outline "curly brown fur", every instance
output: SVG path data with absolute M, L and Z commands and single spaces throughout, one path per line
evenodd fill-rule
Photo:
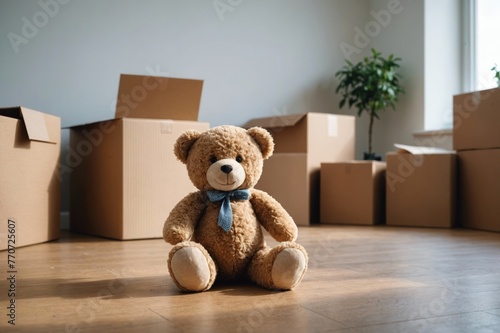
M 196 130 L 188 130 L 181 135 L 177 140 L 174 146 L 174 154 L 179 160 L 185 164 L 187 163 L 187 157 L 190 150 L 195 141 L 200 137 L 201 133 Z
M 256 127 L 251 127 L 247 132 L 255 141 L 258 144 L 264 159 L 268 159 L 273 153 L 274 149 L 274 141 L 270 133 L 262 128 Z
M 180 136 L 176 143 L 174 150 L 178 159 L 186 165 L 190 179 L 199 191 L 190 194 L 180 201 L 171 212 L 164 225 L 163 234 L 165 241 L 174 245 L 187 241 L 194 242 L 204 249 L 213 262 L 217 272 L 217 278 L 222 280 L 235 279 L 247 274 L 257 283 L 267 288 L 276 289 L 272 281 L 271 271 L 277 254 L 285 248 L 300 248 L 307 263 L 307 255 L 300 245 L 293 243 L 297 237 L 297 228 L 292 218 L 278 202 L 266 193 L 253 188 L 261 176 L 264 159 L 268 158 L 273 153 L 274 145 L 271 135 L 263 128 L 252 128 L 248 130 L 232 126 L 219 126 L 202 133 L 189 131 Z M 207 178 L 207 172 L 213 163 L 219 160 L 229 160 L 234 162 L 237 168 L 243 168 L 245 177 L 238 189 L 250 189 L 250 200 L 231 200 L 230 204 L 232 211 L 232 226 L 228 232 L 219 227 L 217 222 L 222 202 L 210 202 L 206 192 L 213 189 Z M 273 238 L 280 242 L 274 249 L 266 248 L 261 226 L 265 228 Z M 301 270 L 298 274 L 304 274 Z
M 291 241 L 296 241 L 298 230 L 296 225 L 291 217 L 275 199 L 265 192 L 253 188 L 250 200 L 254 209 L 254 211 L 260 223 L 269 233 L 273 238 L 280 242 Z
M 179 202 L 172 210 L 167 220 L 164 225 L 163 232 L 163 237 L 166 242 L 174 245 L 180 242 L 191 240 L 198 220 L 203 214 L 207 204 L 206 197 L 202 192 L 193 192 L 188 195 Z
M 261 175 L 263 164 L 263 157 L 258 144 L 244 129 L 232 126 L 221 126 L 203 133 L 191 146 L 187 159 L 187 167 L 189 176 L 194 185 L 199 189 L 203 191 L 212 189 L 206 178 L 206 172 L 211 163 L 211 157 L 215 157 L 219 160 L 225 158 L 234 159 L 238 156 L 242 156 L 243 160 L 241 163 L 244 167 L 246 171 L 246 180 L 239 188 L 251 188 L 256 184 Z

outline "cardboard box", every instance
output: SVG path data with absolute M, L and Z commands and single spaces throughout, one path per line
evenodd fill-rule
M 385 177 L 386 163 L 374 161 L 353 161 L 349 162 L 329 163 L 322 163 L 320 177 L 321 181 L 320 192 L 320 223 L 369 225 L 380 224 L 385 222 Z
M 499 174 L 500 166 L 500 149 L 493 149 L 489 150 L 475 150 L 458 152 L 459 178 L 459 210 L 460 224 L 464 227 L 483 230 L 495 231 L 500 232 L 500 178 Z
M 196 189 L 189 179 L 185 165 L 176 160 L 173 150 L 174 144 L 179 135 L 188 129 L 207 130 L 210 125 L 197 121 L 203 81 L 182 79 L 127 75 L 121 75 L 115 119 L 95 123 L 72 127 L 70 138 L 69 165 L 72 169 L 70 180 L 71 195 L 70 206 L 70 230 L 117 239 L 138 239 L 162 237 L 163 224 L 171 209 L 185 196 Z
M 389 153 L 386 157 L 387 168 L 386 173 L 386 225 L 428 227 L 438 227 L 449 228 L 455 225 L 456 216 L 455 212 L 456 204 L 457 171 L 456 154 L 452 152 L 435 154 L 413 154 L 407 153 Z
M 500 87 L 495 89 L 483 90 L 465 94 L 455 95 L 453 99 L 454 106 L 453 113 L 454 120 L 453 133 L 453 146 L 455 150 L 487 149 L 500 148 L 500 132 L 498 124 L 500 124 Z
M 8 239 L 15 240 L 16 247 L 34 244 L 59 238 L 60 222 L 60 184 L 59 167 L 61 132 L 60 118 L 23 107 L 0 108 L 0 250 L 8 249 Z
M 255 119 L 248 122 L 245 127 L 259 126 L 268 129 L 275 140 L 275 150 L 273 155 L 270 159 L 265 161 L 262 175 L 256 187 L 267 192 L 282 204 L 298 225 L 306 225 L 319 222 L 319 184 L 320 166 L 322 162 L 336 162 L 353 160 L 355 148 L 355 116 L 349 116 L 315 113 L 289 115 Z

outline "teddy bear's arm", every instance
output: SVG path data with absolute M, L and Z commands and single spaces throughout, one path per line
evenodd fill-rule
M 188 195 L 178 202 L 176 206 L 172 210 L 165 223 L 163 229 L 163 237 L 165 241 L 173 245 L 174 245 L 180 242 L 190 240 L 193 235 L 194 229 L 198 221 L 206 207 L 206 201 L 200 192 L 193 192 Z
M 289 241 L 295 241 L 297 237 L 298 231 L 297 227 L 291 216 L 286 211 L 275 199 L 265 192 L 254 189 L 253 188 L 250 200 L 257 218 L 261 224 L 269 233 L 273 238 L 280 242 Z

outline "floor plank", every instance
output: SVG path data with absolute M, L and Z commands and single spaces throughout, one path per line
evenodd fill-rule
M 412 228 L 320 225 L 300 228 L 299 242 L 304 245 L 310 256 L 309 270 L 298 289 L 287 292 L 271 292 L 246 283 L 217 284 L 209 292 L 193 294 L 179 292 L 167 274 L 166 259 L 171 246 L 159 239 L 134 241 L 116 241 L 64 232 L 61 240 L 17 249 L 16 321 L 15 332 L 155 332 L 159 331 L 178 332 L 442 332 L 500 332 L 500 234 L 462 229 L 426 229 Z M 14 329 L 7 323 L 8 289 L 6 251 L 0 253 L 0 332 Z M 277 243 L 268 237 L 269 245 Z
M 500 332 L 500 318 L 483 312 L 468 313 L 424 319 L 405 321 L 379 325 L 338 330 L 335 332 L 350 333 L 381 333 L 379 332 L 390 333 L 417 332 L 426 333 L 440 332 L 467 333 L 496 333 Z

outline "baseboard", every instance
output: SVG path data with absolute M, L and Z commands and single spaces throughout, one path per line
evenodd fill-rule
M 60 213 L 61 225 L 61 230 L 69 230 L 70 220 L 70 218 L 69 211 L 63 211 Z

